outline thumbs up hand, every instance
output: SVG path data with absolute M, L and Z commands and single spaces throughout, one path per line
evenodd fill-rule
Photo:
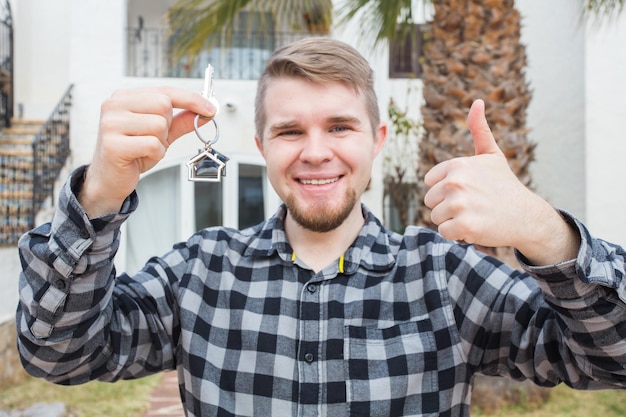
M 432 210 L 431 219 L 439 228 L 439 233 L 447 239 L 464 241 L 490 247 L 511 246 L 515 247 L 526 256 L 528 260 L 537 265 L 548 265 L 576 257 L 579 241 L 579 237 L 550 204 L 531 191 L 519 181 L 508 165 L 506 158 L 497 144 L 485 117 L 483 100 L 476 100 L 472 105 L 468 115 L 467 122 L 474 141 L 475 156 L 454 158 L 439 164 L 431 169 L 425 177 L 425 183 L 430 188 L 425 197 L 425 204 Z

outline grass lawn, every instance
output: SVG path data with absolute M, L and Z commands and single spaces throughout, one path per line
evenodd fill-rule
M 139 417 L 147 408 L 150 395 L 155 386 L 162 380 L 162 374 L 130 381 L 120 381 L 115 383 L 93 382 L 76 386 L 60 386 L 41 380 L 29 377 L 19 386 L 0 388 L 0 410 L 23 410 L 39 402 L 61 402 L 66 405 L 68 417 L 100 417 L 104 416 Z
M 503 408 L 497 411 L 487 413 L 472 409 L 471 417 L 622 417 L 626 416 L 626 390 L 580 391 L 574 390 L 562 384 L 551 390 L 550 400 L 537 406 L 528 407 L 515 407 Z
M 74 387 L 58 386 L 38 379 L 30 378 L 18 386 L 0 389 L 0 410 L 19 410 L 27 408 L 37 402 L 64 402 L 68 410 L 68 417 L 93 417 L 110 416 L 139 417 L 146 409 L 151 392 L 161 380 L 162 374 L 154 376 L 137 380 L 112 383 L 93 382 Z M 471 417 L 626 417 L 626 390 L 588 391 L 575 391 L 562 384 L 552 390 L 550 400 L 538 406 L 524 407 L 511 407 L 487 413 L 476 409 L 472 410 Z

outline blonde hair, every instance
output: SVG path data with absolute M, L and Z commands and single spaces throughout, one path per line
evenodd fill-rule
M 375 131 L 380 121 L 379 107 L 373 84 L 373 72 L 366 59 L 353 47 L 341 41 L 322 37 L 314 37 L 297 41 L 280 48 L 273 53 L 259 79 L 255 104 L 255 127 L 258 137 L 262 139 L 267 116 L 264 104 L 268 87 L 274 79 L 286 77 L 299 77 L 315 83 L 336 82 L 348 83 L 358 94 L 362 94 L 366 102 L 367 109 L 373 131 Z

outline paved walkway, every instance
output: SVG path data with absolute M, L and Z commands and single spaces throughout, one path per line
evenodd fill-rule
M 150 405 L 148 411 L 141 417 L 184 417 L 184 413 L 179 395 L 177 375 L 175 371 L 171 371 L 164 374 L 161 384 L 155 388 L 150 401 Z

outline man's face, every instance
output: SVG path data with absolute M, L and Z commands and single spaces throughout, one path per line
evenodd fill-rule
M 272 81 L 268 88 L 264 104 L 267 116 L 262 139 L 256 138 L 257 144 L 267 163 L 268 176 L 275 190 L 287 206 L 289 214 L 300 226 L 316 232 L 325 232 L 335 229 L 351 214 L 358 210 L 357 206 L 370 178 L 372 163 L 386 139 L 386 127 L 382 123 L 373 133 L 363 97 L 346 84 L 338 82 L 317 84 L 298 78 L 285 78 Z

